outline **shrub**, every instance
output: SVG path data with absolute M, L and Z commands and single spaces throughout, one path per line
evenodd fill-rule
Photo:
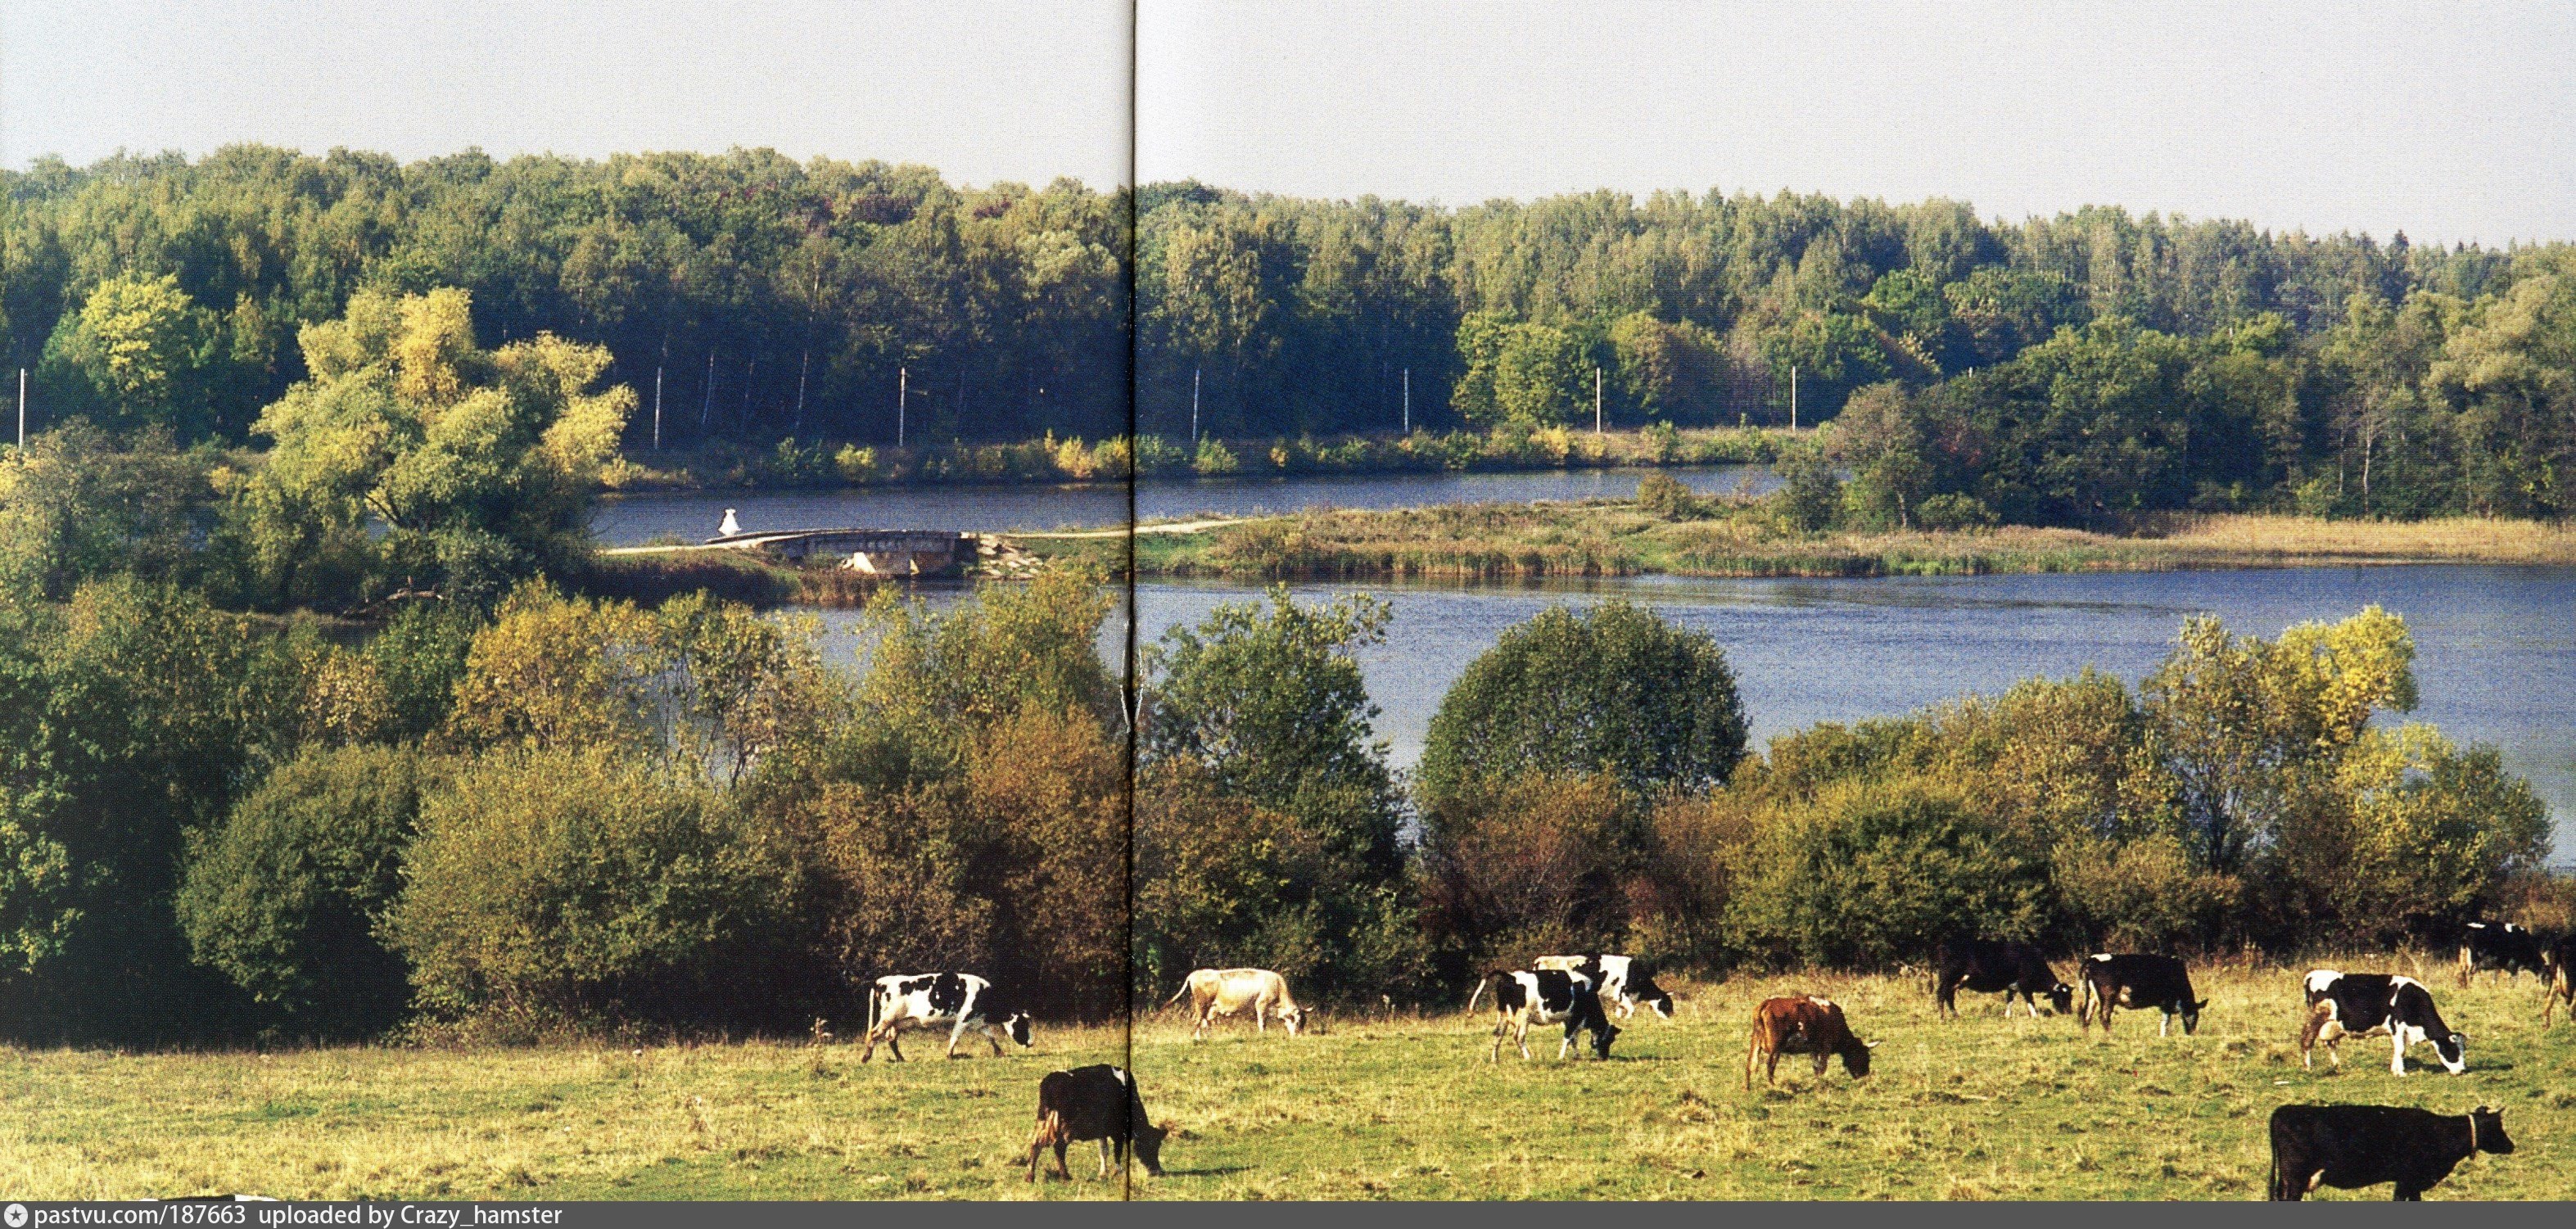
M 1240 470 L 1240 460 L 1223 443 L 1213 438 L 1208 438 L 1201 441 L 1197 447 L 1193 467 L 1197 473 L 1203 476 L 1215 476 L 1232 474 Z
M 1959 530 L 1991 528 L 2000 522 L 1995 513 L 1976 497 L 1957 493 L 1943 493 L 1926 497 L 1915 512 L 1915 519 L 1923 528 L 1933 530 Z
M 376 936 L 375 925 L 399 894 L 401 857 L 414 829 L 427 773 L 417 753 L 407 749 L 364 745 L 308 752 L 278 769 L 211 834 L 195 843 L 174 906 L 196 957 L 293 1022 L 320 1032 L 370 1031 L 395 1023 L 407 1002 L 405 966 Z
M 385 924 L 389 944 L 411 961 L 420 1004 L 441 1016 L 471 1019 L 521 1034 L 612 1018 L 664 1022 L 736 1019 L 758 1011 L 768 998 L 760 974 L 792 870 L 780 847 L 744 821 L 700 774 L 666 768 L 602 747 L 495 752 L 474 762 L 426 800 L 417 834 L 404 860 L 405 888 Z
M 1642 841 L 1629 796 L 1610 776 L 1560 777 L 1530 775 L 1506 781 L 1481 781 L 1442 796 L 1424 815 L 1420 858 L 1423 925 L 1441 951 L 1450 981 L 1497 964 L 1519 967 L 1533 954 L 1620 949 L 1628 918 L 1623 879 L 1637 864 Z
M 1696 518 L 1704 513 L 1703 502 L 1681 480 L 1660 470 L 1647 473 L 1640 481 L 1634 499 L 1642 511 L 1661 520 L 1671 521 Z

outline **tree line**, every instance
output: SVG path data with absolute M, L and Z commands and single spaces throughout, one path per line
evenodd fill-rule
M 1385 633 L 1389 608 L 1369 597 L 1231 602 L 1153 645 L 1131 694 L 1096 648 L 1115 590 L 1062 569 L 1027 583 L 989 583 L 945 613 L 883 591 L 865 610 L 859 657 L 837 660 L 811 623 L 695 595 L 645 608 L 524 581 L 484 611 L 460 602 L 406 602 L 378 628 L 226 612 L 188 588 L 121 575 L 83 581 L 61 602 L 9 589 L 0 620 L 0 1016 L 12 1040 L 147 1043 L 376 1036 L 508 1040 L 608 1031 L 786 1031 L 852 1013 L 865 980 L 888 972 L 972 968 L 1051 1018 L 1110 1018 L 1199 966 L 1270 966 L 1322 1002 L 1446 1004 L 1475 971 L 1544 951 L 1627 950 L 1677 968 L 1894 966 L 1959 928 L 2071 947 L 2294 949 L 2403 942 L 2412 923 L 2567 909 L 2567 886 L 2540 871 L 2551 828 L 2540 800 L 2486 749 L 2386 719 L 2412 706 L 2411 643 L 2401 620 L 2376 610 L 2260 641 L 2196 619 L 2140 687 L 2091 673 L 1851 726 L 1825 724 L 1751 751 L 1731 669 L 1714 641 L 1623 602 L 1549 610 L 1504 633 L 1443 698 L 1418 770 L 1393 768 L 1353 653 Z
M 2565 244 L 2497 250 L 2297 233 L 2097 207 L 2016 224 L 1982 220 L 1962 202 L 1602 192 L 1461 207 L 1249 195 L 1187 182 L 1102 194 L 1074 182 L 961 189 L 924 167 L 783 158 L 769 151 L 494 160 L 475 152 L 404 165 L 379 155 L 238 146 L 197 159 L 122 156 L 77 169 L 49 159 L 0 176 L 0 350 L 37 373 L 38 405 L 115 430 L 158 423 L 180 443 L 252 439 L 260 409 L 310 376 L 298 330 L 343 316 L 356 295 L 467 290 L 476 334 L 498 346 L 549 334 L 604 350 L 603 381 L 635 390 L 620 444 L 893 444 L 900 402 L 910 441 L 1122 436 L 1135 412 L 1135 451 L 1192 463 L 1205 436 L 1289 440 L 1460 427 L 1505 434 L 1590 421 L 1701 426 L 1784 421 L 1825 422 L 1867 392 L 1866 433 L 1828 461 L 1868 484 L 1864 505 L 1908 525 L 1922 500 L 1949 497 L 1951 515 L 2093 524 L 2162 509 L 2277 509 L 2332 515 L 2565 515 L 2576 445 L 2576 258 Z

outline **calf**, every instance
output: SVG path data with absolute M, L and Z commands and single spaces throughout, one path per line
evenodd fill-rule
M 1757 1060 L 1765 1060 L 1766 1083 L 1775 1083 L 1778 1060 L 1784 1053 L 1813 1055 L 1813 1073 L 1820 1079 L 1825 1072 L 1829 1056 L 1840 1056 L 1850 1077 L 1865 1078 L 1870 1072 L 1872 1043 L 1863 1043 L 1849 1030 L 1842 1008 L 1830 1000 L 1813 996 L 1769 998 L 1756 1009 L 1744 1072 L 1744 1085 L 1749 1090 L 1751 1070 Z
M 2179 1014 L 2187 1036 L 2196 1032 L 2197 1019 L 2208 1001 L 2195 999 L 2185 964 L 2180 959 L 2163 955 L 2097 953 L 2082 962 L 2083 1000 L 2078 1012 L 2080 1026 L 2088 1029 L 2096 1013 L 2107 1036 L 2110 1032 L 2114 1006 L 2138 1009 L 2155 1008 L 2163 1012 L 2158 1036 L 2168 1036 L 2173 1019 Z
M 1956 1016 L 1955 993 L 1961 987 L 1979 993 L 2002 992 L 2006 1019 L 2016 994 L 2024 1001 L 2033 1018 L 2037 1018 L 2036 994 L 2047 994 L 2057 1014 L 2071 1013 L 2073 989 L 2058 979 L 2035 945 L 2014 941 L 1991 941 L 1960 935 L 1942 943 L 1937 951 L 1936 1002 L 1939 1012 Z
M 2570 969 L 2576 962 L 2576 934 L 2558 940 L 2549 953 L 2549 981 L 2544 998 L 2543 1026 L 2548 1026 L 2557 1003 L 2563 999 L 2567 1002 L 2572 1022 L 2576 1020 L 2576 969 Z
M 1614 954 L 1540 956 L 1532 962 L 1532 970 L 1554 970 L 1580 973 L 1592 979 L 1604 999 L 1614 1004 L 1621 1019 L 1629 1019 L 1640 1002 L 1649 1006 L 1662 1018 L 1669 1019 L 1673 1016 L 1673 996 L 1655 984 L 1647 967 L 1630 956 Z
M 2409 1044 L 2432 1044 L 2444 1068 L 2454 1075 L 2463 1073 L 2465 1037 L 2445 1025 L 2428 990 L 2409 976 L 2380 974 L 2347 974 L 2321 968 L 2308 973 L 2304 981 L 2310 1011 L 2300 1039 L 2303 1067 L 2312 1068 L 2312 1049 L 2323 1041 L 2336 1068 L 2340 1067 L 2338 1040 L 2345 1036 L 2388 1035 L 2392 1040 L 2391 1071 L 2400 1076 L 2406 1075 L 2404 1057 Z
M 2355 1105 L 2283 1105 L 2269 1119 L 2272 1156 L 2270 1199 L 2296 1202 L 2322 1185 L 2348 1189 L 2394 1182 L 2393 1200 L 2418 1201 L 2423 1192 L 2446 1178 L 2459 1162 L 2480 1151 L 2505 1156 L 2516 1149 L 2502 1126 L 2501 1112 L 2480 1106 L 2466 1115 L 2448 1116 L 2417 1108 Z
M 1251 1011 L 1258 1032 L 1266 1033 L 1266 1021 L 1274 1015 L 1281 1019 L 1290 1037 L 1300 1034 L 1308 1014 L 1294 1002 L 1281 974 L 1264 969 L 1238 968 L 1222 970 L 1200 969 L 1191 973 L 1183 986 L 1164 1006 L 1174 1005 L 1184 996 L 1190 996 L 1196 1024 L 1193 1040 L 1204 1038 L 1214 1018 Z
M 1052 1146 L 1059 1178 L 1071 1179 L 1065 1156 L 1070 1142 L 1097 1140 L 1101 1159 L 1097 1177 L 1108 1178 L 1114 1154 L 1121 1165 L 1131 1140 L 1139 1161 L 1150 1175 L 1160 1177 L 1159 1149 L 1169 1129 L 1149 1122 L 1132 1074 L 1115 1066 L 1103 1064 L 1050 1072 L 1040 1081 L 1036 1132 L 1029 1149 L 1026 1181 L 1035 1182 L 1042 1153 Z
M 1024 1048 L 1033 1045 L 1029 1013 L 1010 1007 L 987 979 L 976 975 L 947 972 L 934 974 L 898 975 L 877 978 L 870 989 L 868 1027 L 861 1062 L 869 1061 L 879 1043 L 887 1047 L 896 1061 L 904 1061 L 897 1039 L 900 1032 L 948 1028 L 947 1058 L 955 1058 L 958 1042 L 970 1032 L 984 1035 L 997 1057 L 1004 1053 L 1000 1038 L 1006 1034 Z
M 1607 1060 L 1613 1039 L 1622 1031 L 1609 1023 L 1593 983 L 1585 975 L 1558 970 L 1498 971 L 1487 974 L 1470 998 L 1469 1011 L 1489 987 L 1496 997 L 1497 1019 L 1489 1061 L 1497 1061 L 1502 1040 L 1510 1033 L 1525 1061 L 1531 1057 L 1525 1040 L 1530 1026 L 1562 1023 L 1564 1032 L 1557 1059 L 1566 1059 L 1580 1033 L 1590 1030 L 1595 1058 Z
M 2529 929 L 2510 922 L 2472 921 L 2463 925 L 2458 956 L 2459 983 L 2466 987 L 2478 971 L 2502 970 L 2512 979 L 2526 970 L 2544 978 L 2548 977 L 2548 958 L 2538 937 Z

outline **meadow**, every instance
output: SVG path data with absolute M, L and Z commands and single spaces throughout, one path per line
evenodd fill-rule
M 1162 1179 L 1133 1175 L 1138 1198 L 2252 1199 L 2264 1192 L 2269 1110 L 2295 1100 L 2503 1108 L 2518 1153 L 2468 1161 L 2431 1198 L 2563 1198 L 2576 1154 L 2576 1026 L 2542 1030 L 2533 980 L 2456 988 L 2443 968 L 2427 973 L 2448 1020 L 2470 1037 L 2468 1074 L 2389 1075 L 2385 1040 L 2347 1040 L 2343 1070 L 2302 1070 L 2296 1048 L 2297 970 L 2254 965 L 2196 972 L 2208 1008 L 2197 1037 L 2158 1037 L 2155 1012 L 2123 1012 L 2110 1040 L 2063 1017 L 2003 1019 L 1992 996 L 1962 995 L 1960 1019 L 1938 1019 L 1922 977 L 1813 975 L 1685 984 L 1674 1020 L 1633 1019 L 1607 1062 L 1555 1061 L 1556 1033 L 1532 1030 L 1533 1061 L 1486 1062 L 1491 1017 L 1334 1014 L 1296 1040 L 1230 1023 L 1199 1044 L 1175 1015 L 1146 1016 L 1134 1034 L 1134 1062 L 1150 1113 L 1173 1128 Z M 653 1046 L 571 1045 L 512 1049 L 362 1048 L 196 1053 L 0 1050 L 0 1191 L 39 1198 L 109 1198 L 230 1191 L 297 1197 L 760 1199 L 1114 1197 L 1121 1183 L 1092 1181 L 1092 1146 L 1071 1151 L 1075 1182 L 1021 1180 L 1038 1076 L 1053 1068 L 1122 1059 L 1123 1029 L 1041 1027 L 1035 1050 L 942 1062 L 929 1035 L 914 1035 L 912 1063 L 861 1062 L 853 1045 L 768 1041 Z M 1861 1036 L 1881 1043 L 1867 1081 L 1784 1059 L 1777 1087 L 1742 1085 L 1747 1020 L 1763 996 L 1818 992 L 1842 1002 Z M 2409 968 L 2402 957 L 2340 961 L 2344 969 Z

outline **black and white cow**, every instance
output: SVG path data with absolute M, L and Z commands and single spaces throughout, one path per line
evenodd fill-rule
M 2037 1018 L 2036 995 L 2047 994 L 2056 1013 L 2072 1013 L 2073 988 L 2058 979 L 2036 946 L 2018 941 L 1992 941 L 1961 935 L 1944 941 L 1937 950 L 1936 1003 L 1940 1013 L 1956 1016 L 1955 993 L 1961 988 L 1980 993 L 2002 992 L 2006 1019 L 2016 994 L 2024 1001 L 2033 1018 Z
M 1555 970 L 1579 973 L 1593 980 L 1603 998 L 1615 1007 L 1620 1019 L 1629 1018 L 1640 1003 L 1650 1006 L 1660 1018 L 1669 1019 L 1673 1016 L 1673 995 L 1654 984 L 1649 967 L 1629 955 L 1595 953 L 1580 955 L 1540 956 L 1532 962 L 1532 970 Z
M 2466 986 L 2477 971 L 2504 970 L 2510 980 L 2525 970 L 2547 979 L 2548 973 L 2547 955 L 2537 934 L 2513 922 L 2472 921 L 2463 925 L 2458 956 L 2460 985 Z
M 899 1032 L 948 1028 L 947 1057 L 954 1058 L 958 1042 L 969 1033 L 982 1033 L 997 1056 L 1004 1053 L 1000 1038 L 1006 1034 L 1024 1048 L 1033 1045 L 1030 1014 L 1010 1006 L 988 980 L 975 974 L 936 973 L 879 977 L 871 987 L 868 1010 L 868 1030 L 861 1062 L 867 1062 L 879 1044 L 885 1045 L 899 1062 L 904 1059 L 897 1042 Z
M 2270 1117 L 2271 1166 L 2270 1199 L 2296 1202 L 2323 1184 L 2343 1189 L 2394 1183 L 2393 1200 L 2418 1201 L 2426 1190 L 2444 1180 L 2460 1162 L 2477 1153 L 2510 1155 L 2516 1148 L 2502 1127 L 2501 1112 L 2481 1106 L 2465 1115 L 2440 1115 L 2420 1108 L 2352 1105 L 2283 1105 Z
M 2115 1006 L 2137 1009 L 2155 1008 L 2163 1012 L 2158 1036 L 2167 1036 L 2174 1018 L 2179 1015 L 2187 1036 L 2196 1032 L 2197 1019 L 2208 1001 L 2195 999 L 2184 961 L 2164 955 L 2096 953 L 2082 961 L 2083 1001 L 2078 1011 L 2079 1025 L 2088 1028 L 2097 1016 L 2107 1035 L 2111 1030 L 2112 1011 Z
M 1582 974 L 1556 970 L 1532 971 L 1497 971 L 1487 974 L 1471 997 L 1469 1011 L 1488 988 L 1493 989 L 1498 1013 L 1489 1061 L 1498 1061 L 1500 1045 L 1506 1034 L 1511 1034 L 1524 1060 L 1531 1058 L 1525 1037 L 1531 1026 L 1563 1023 L 1564 1035 L 1557 1058 L 1565 1060 L 1579 1033 L 1590 1030 L 1595 1057 L 1607 1060 L 1613 1039 L 1622 1031 L 1609 1023 L 1592 980 Z
M 2450 1029 L 2442 1019 L 2428 989 L 2411 977 L 2383 974 L 2347 974 L 2328 969 L 2311 970 L 2302 981 L 2310 1012 L 2300 1040 L 2303 1067 L 2312 1067 L 2312 1049 L 2319 1042 L 2325 1043 L 2335 1067 L 2341 1067 L 2337 1042 L 2344 1036 L 2388 1035 L 2392 1040 L 2391 1072 L 2405 1076 L 2405 1050 L 2412 1044 L 2431 1044 L 2445 1070 L 2456 1075 L 2465 1071 L 2465 1036 Z

